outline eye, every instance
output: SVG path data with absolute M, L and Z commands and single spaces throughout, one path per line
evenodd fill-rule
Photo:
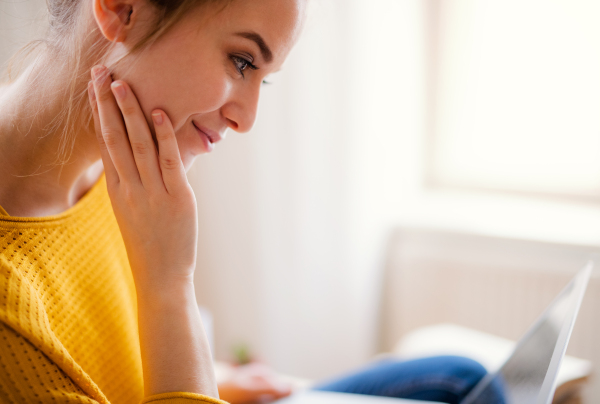
M 252 64 L 252 61 L 240 56 L 236 55 L 230 55 L 230 57 L 236 69 L 241 76 L 244 77 L 244 71 L 248 68 L 249 68 L 253 70 L 257 70 L 259 68 Z

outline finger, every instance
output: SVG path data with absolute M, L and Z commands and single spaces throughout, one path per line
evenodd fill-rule
M 272 383 L 269 387 L 264 390 L 265 393 L 271 394 L 279 398 L 286 396 L 291 394 L 292 390 L 290 385 L 285 384 L 278 382 L 274 383 Z
M 164 112 L 160 110 L 154 110 L 152 115 L 159 151 L 159 160 L 164 184 L 169 194 L 174 194 L 183 189 L 187 182 L 185 171 L 180 155 L 176 137 L 170 121 Z
M 110 83 L 112 80 L 108 71 L 105 66 L 96 66 L 92 70 L 98 113 L 101 129 L 101 133 L 110 156 L 119 177 L 120 182 L 141 183 L 140 177 L 136 167 L 128 137 L 121 113 L 110 88 Z
M 277 399 L 279 398 L 270 394 L 266 393 L 267 394 L 262 394 L 258 395 L 255 401 L 258 404 L 266 404 L 271 403 Z
M 114 166 L 101 133 L 100 123 L 99 121 L 97 104 L 94 89 L 93 83 L 91 80 L 88 84 L 88 92 L 89 100 L 92 112 L 95 134 L 98 141 L 106 178 L 107 184 L 115 184 L 119 182 L 118 174 Z
M 267 394 L 272 395 L 278 397 L 283 397 L 291 394 L 292 389 L 290 384 L 280 380 L 274 376 L 263 375 L 259 375 L 252 378 L 252 384 L 257 394 Z
M 291 390 L 284 392 L 274 389 L 267 389 L 258 391 L 254 392 L 254 394 L 256 397 L 256 403 L 269 403 L 274 401 L 288 396 L 291 394 Z
M 164 190 L 164 186 L 159 166 L 157 151 L 147 122 L 139 104 L 131 88 L 124 81 L 116 81 L 111 84 L 112 90 L 123 117 L 130 144 L 138 171 L 143 185 L 147 189 L 155 189 L 159 187 Z
M 270 396 L 275 398 L 276 399 L 285 397 L 291 394 L 291 389 L 281 390 L 283 389 L 271 388 L 263 388 L 265 389 L 260 389 L 256 391 L 255 392 L 256 395 L 261 396 Z

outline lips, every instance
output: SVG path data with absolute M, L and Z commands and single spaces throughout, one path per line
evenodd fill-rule
M 205 147 L 206 151 L 209 152 L 213 150 L 216 143 L 222 140 L 223 136 L 219 134 L 219 132 L 211 130 L 205 127 L 199 125 L 193 121 L 193 125 L 201 137 Z
M 222 140 L 223 137 L 219 134 L 219 132 L 211 130 L 205 127 L 199 125 L 194 122 L 193 123 L 193 124 L 196 128 L 199 131 L 207 137 L 210 142 L 210 143 L 214 144 Z

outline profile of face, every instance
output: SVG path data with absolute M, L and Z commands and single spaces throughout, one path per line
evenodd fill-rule
M 197 155 L 211 151 L 215 143 L 223 139 L 228 128 L 244 133 L 251 129 L 256 118 L 260 90 L 266 76 L 279 70 L 299 36 L 305 13 L 306 0 L 233 0 L 224 9 L 222 5 L 202 6 L 185 16 L 155 42 L 138 53 L 125 57 L 124 63 L 116 64 L 112 78 L 126 81 L 135 93 L 148 122 L 151 122 L 151 110 L 158 108 L 166 112 L 173 125 L 184 167 L 188 171 Z M 143 0 L 132 0 L 133 12 L 124 39 L 118 40 L 108 58 L 116 58 L 128 53 L 130 46 L 146 27 L 142 11 L 135 19 L 136 4 L 143 7 Z M 94 13 L 101 30 L 105 33 L 110 14 L 104 21 L 102 11 L 95 8 Z

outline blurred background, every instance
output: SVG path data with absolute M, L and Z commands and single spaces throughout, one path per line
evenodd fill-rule
M 199 204 L 200 232 L 196 283 L 198 302 L 212 312 L 216 359 L 231 360 L 235 349 L 244 346 L 251 356 L 284 373 L 312 379 L 324 378 L 362 365 L 381 352 L 391 352 L 402 337 L 422 326 L 450 322 L 512 340 L 519 338 L 585 261 L 589 253 L 600 250 L 600 2 L 594 0 L 313 0 L 305 33 L 281 71 L 262 90 L 258 121 L 250 134 L 232 134 L 209 155 L 199 157 L 189 174 Z M 0 62 L 4 61 L 31 38 L 43 34 L 45 7 L 43 0 L 0 0 Z M 600 281 L 596 273 L 591 282 L 567 353 L 600 365 Z M 588 380 L 583 402 L 600 402 L 600 383 Z

